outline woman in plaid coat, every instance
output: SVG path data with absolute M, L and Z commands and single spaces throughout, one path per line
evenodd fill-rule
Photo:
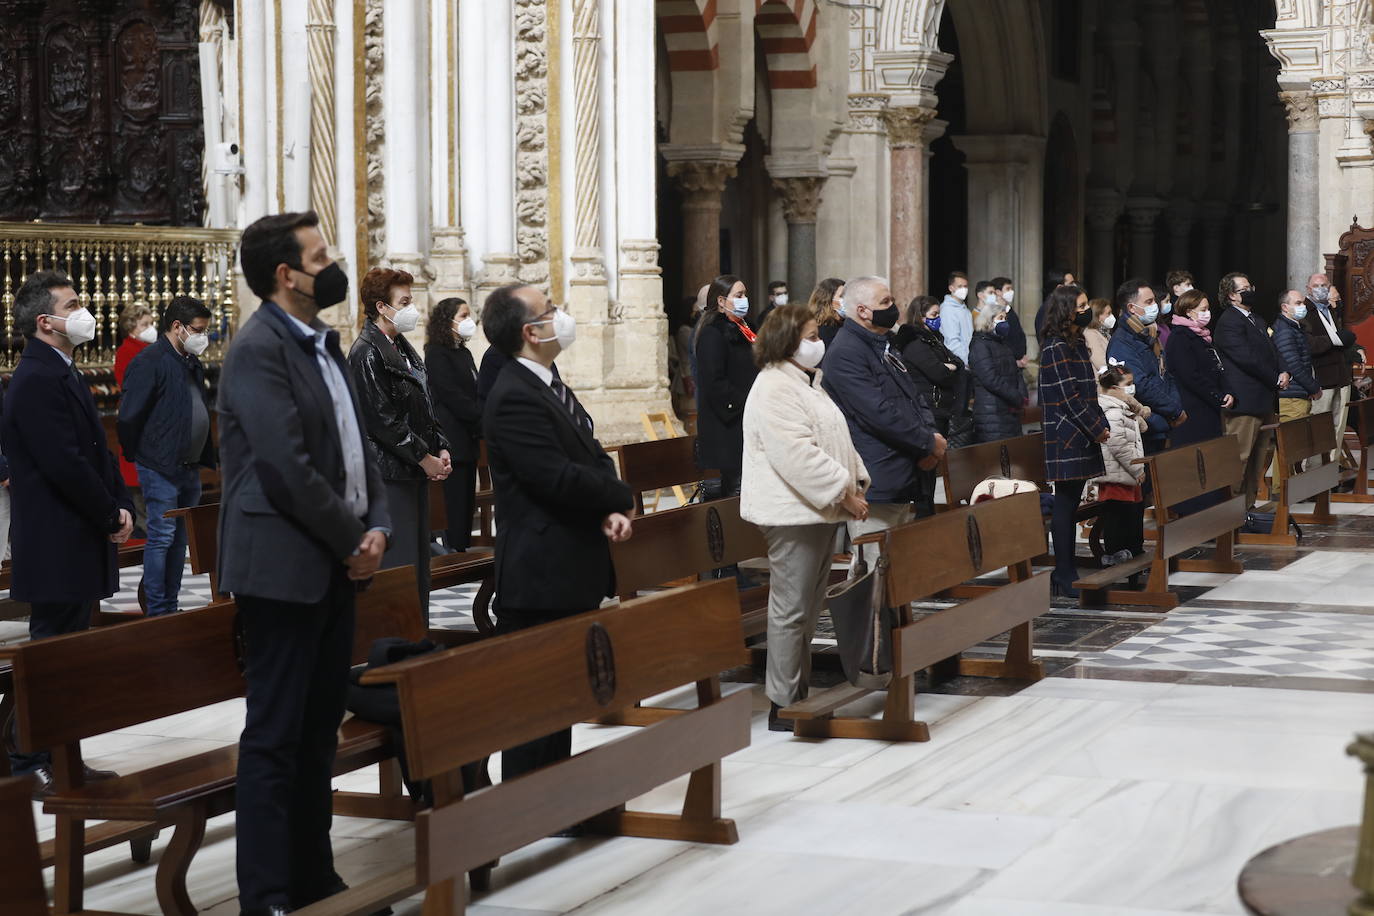
M 1057 566 L 1051 577 L 1053 593 L 1069 597 L 1078 597 L 1071 584 L 1079 577 L 1075 557 L 1075 514 L 1087 480 L 1104 473 L 1099 444 L 1109 437 L 1109 426 L 1098 403 L 1097 386 L 1084 331 L 1093 318 L 1086 294 L 1076 286 L 1060 286 L 1052 293 L 1046 305 L 1039 373 L 1039 402 L 1043 410 L 1044 445 L 1047 479 L 1055 484 L 1051 529 Z

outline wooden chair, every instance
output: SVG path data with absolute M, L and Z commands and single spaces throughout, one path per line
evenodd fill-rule
M 874 691 L 845 684 L 821 692 L 784 708 L 778 715 L 794 721 L 794 733 L 800 737 L 838 737 L 898 741 L 928 741 L 928 724 L 915 719 L 915 676 L 920 670 L 939 664 L 950 668 L 962 651 L 1010 630 L 1010 639 L 1003 661 L 958 658 L 957 674 L 1039 680 L 1044 673 L 1032 654 L 1031 620 L 1050 609 L 1049 572 L 1032 575 L 1031 559 L 1045 552 L 1046 543 L 1037 494 L 1023 493 L 956 509 L 858 539 L 855 544 L 878 543 L 888 566 L 885 601 L 898 611 L 898 623 L 892 634 L 892 675 L 882 719 L 838 717 L 833 713 Z M 915 619 L 910 604 L 1002 567 L 1006 567 L 1012 582 L 973 600 Z
M 1331 494 L 1331 501 L 1343 503 L 1374 503 L 1374 494 L 1370 489 L 1371 453 L 1374 449 L 1374 397 L 1368 397 L 1350 402 L 1349 415 L 1353 422 L 1347 427 L 1346 442 L 1359 450 L 1358 465 L 1352 476 L 1353 486 L 1350 492 L 1336 492 Z
M 52 748 L 56 792 L 45 800 L 44 811 L 56 817 L 56 838 L 44 847 L 44 860 L 55 864 L 54 895 L 59 914 L 81 910 L 84 890 L 83 854 L 133 838 L 149 838 L 168 825 L 175 831 L 157 866 L 156 891 L 163 914 L 195 914 L 184 879 L 203 838 L 207 818 L 233 810 L 238 748 L 234 744 L 94 783 L 84 784 L 80 740 L 242 696 L 243 682 L 236 650 L 235 604 L 226 601 L 206 608 L 19 645 L 12 650 L 20 749 Z M 335 768 L 336 775 L 382 762 L 379 793 L 335 792 L 336 814 L 406 820 L 414 808 L 404 796 L 387 728 L 350 718 L 342 724 Z M 389 635 L 418 641 L 424 634 L 412 566 L 382 572 L 358 598 L 353 661 L 363 663 L 373 640 Z M 88 828 L 86 820 L 105 821 Z
M 399 692 L 407 761 L 414 778 L 433 780 L 435 804 L 415 817 L 415 862 L 299 911 L 302 916 L 338 916 L 370 912 L 423 890 L 425 915 L 461 914 L 465 908 L 464 874 L 558 830 L 584 822 L 592 833 L 724 844 L 737 843 L 735 822 L 721 817 L 721 758 L 749 745 L 750 692 L 722 697 L 717 673 L 745 661 L 733 585 L 719 581 L 674 590 L 370 672 L 363 683 L 395 683 Z M 627 735 L 499 785 L 465 794 L 459 772 L 461 765 L 670 689 L 695 683 L 698 705 Z M 690 778 L 680 815 L 625 811 L 625 802 L 688 773 Z
M 1275 485 L 1271 497 L 1275 504 L 1274 520 L 1270 533 L 1243 533 L 1239 535 L 1239 543 L 1285 546 L 1297 546 L 1297 537 L 1289 532 L 1289 519 L 1301 523 L 1334 524 L 1335 518 L 1330 511 L 1330 493 L 1340 482 L 1339 464 L 1331 459 L 1331 452 L 1337 447 L 1331 415 L 1324 413 L 1265 427 L 1273 431 L 1276 447 L 1274 462 Z M 1292 513 L 1292 507 L 1306 501 L 1315 501 L 1315 513 Z M 1310 460 L 1317 462 L 1304 470 L 1304 464 Z
M 671 488 L 680 506 L 688 505 L 689 491 L 699 485 L 702 480 L 717 476 L 718 472 L 701 470 L 696 465 L 695 436 L 681 436 L 673 438 L 622 445 L 619 450 L 620 476 L 634 491 L 636 513 L 640 515 L 645 513 L 644 492 L 653 493 L 652 508 L 657 511 L 660 490 Z
M 1168 589 L 1168 576 L 1175 571 L 1239 573 L 1244 569 L 1234 558 L 1235 531 L 1246 520 L 1245 496 L 1231 494 L 1242 484 L 1243 474 L 1237 437 L 1231 435 L 1169 450 L 1137 460 L 1146 465 L 1153 488 L 1155 533 L 1153 544 L 1141 557 L 1081 577 L 1073 586 L 1080 590 L 1080 605 L 1086 607 L 1101 602 L 1171 609 L 1179 604 L 1178 596 Z M 1200 511 L 1179 517 L 1174 510 L 1180 503 L 1224 490 L 1222 501 Z M 1149 578 L 1143 589 L 1114 589 L 1109 586 L 1149 569 Z M 1215 540 L 1215 551 L 1212 559 L 1179 559 L 1180 554 Z

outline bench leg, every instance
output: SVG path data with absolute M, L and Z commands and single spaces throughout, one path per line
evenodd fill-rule
M 151 855 L 153 836 L 144 836 L 129 840 L 131 861 L 137 864 L 146 864 L 150 861 Z
M 84 909 L 84 865 L 85 821 L 64 815 L 57 815 L 54 848 L 54 912 L 60 914 L 76 913 Z
M 159 863 L 156 878 L 157 896 L 164 916 L 194 916 L 197 911 L 189 896 L 185 881 L 190 865 L 203 840 L 206 826 L 207 811 L 203 803 L 197 803 L 188 806 L 179 812 L 174 822 L 174 834 Z
M 461 916 L 465 911 L 465 902 L 463 889 L 454 878 L 427 887 L 422 908 L 422 916 Z
M 491 601 L 494 595 L 494 577 L 487 577 L 482 580 L 473 604 L 473 619 L 478 632 L 484 636 L 494 635 L 495 625 L 490 616 L 489 610 Z

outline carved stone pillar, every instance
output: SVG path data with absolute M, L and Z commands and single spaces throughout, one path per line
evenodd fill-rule
M 1183 198 L 1175 198 L 1168 206 L 1165 217 L 1169 232 L 1169 260 L 1165 270 L 1181 269 L 1196 273 L 1196 265 L 1190 264 L 1190 243 L 1192 231 L 1197 219 L 1197 209 L 1193 201 Z
M 812 289 L 816 282 L 816 232 L 817 216 L 821 201 L 821 189 L 826 177 L 775 177 L 772 182 L 773 188 L 780 196 L 787 225 L 788 251 L 787 283 L 790 290 L 807 291 Z
M 1311 91 L 1287 91 L 1278 93 L 1285 106 L 1288 123 L 1288 178 L 1287 275 L 1289 288 L 1303 289 L 1310 274 L 1322 268 L 1320 237 L 1320 188 L 1317 179 L 1319 171 L 1319 119 L 1316 99 Z
M 1008 276 L 1019 289 L 1026 290 L 1036 287 L 1043 271 L 1044 219 L 1043 215 L 1045 138 L 1026 134 L 957 135 L 951 139 L 957 148 L 965 154 L 968 177 L 968 273 L 974 277 Z M 1033 320 L 1034 309 L 1020 311 L 1023 321 Z
M 311 91 L 310 110 L 310 201 L 320 220 L 320 231 L 329 244 L 339 245 L 336 200 L 334 59 L 335 26 L 332 0 L 310 0 L 307 24 L 307 63 Z
M 736 174 L 735 162 L 722 160 L 680 160 L 668 162 L 667 172 L 677 183 L 684 196 L 683 210 L 684 224 L 683 295 L 694 295 L 699 288 L 719 275 L 720 217 L 722 207 L 721 196 L 727 180 Z
M 574 246 L 571 256 L 573 272 L 569 283 L 574 287 L 606 287 L 606 274 L 602 249 L 600 216 L 601 202 L 600 149 L 601 118 L 599 91 L 599 63 L 601 36 L 598 27 L 600 0 L 574 0 L 572 52 L 574 72 L 573 89 L 576 116 L 574 140 L 575 183 Z M 590 297 L 578 297 L 574 291 L 574 297 L 605 300 L 604 293 L 591 293 Z M 589 317 L 579 314 L 578 319 Z
M 890 287 L 897 301 L 906 302 L 912 297 L 925 294 L 928 284 L 926 275 L 928 188 L 928 173 L 925 130 L 937 112 L 933 107 L 884 108 L 882 115 L 888 134 L 890 153 L 891 220 L 890 243 Z
M 1164 207 L 1163 202 L 1156 198 L 1129 198 L 1126 203 L 1126 209 L 1130 224 L 1131 238 L 1130 264 L 1128 272 L 1131 276 L 1141 277 L 1152 283 L 1156 281 L 1155 249 L 1156 225 L 1158 218 Z
M 1098 189 L 1088 189 L 1086 213 L 1090 236 L 1090 260 L 1085 282 L 1091 282 L 1094 295 L 1109 297 L 1113 294 L 1117 283 L 1116 230 L 1124 208 L 1123 196 L 1114 189 Z

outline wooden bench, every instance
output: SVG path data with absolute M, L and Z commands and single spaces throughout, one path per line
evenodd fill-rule
M 1331 501 L 1346 503 L 1374 503 L 1374 496 L 1370 487 L 1371 461 L 1371 453 L 1374 449 L 1374 397 L 1368 397 L 1350 402 L 1349 413 L 1351 421 L 1346 432 L 1346 443 L 1354 445 L 1360 452 L 1357 469 L 1351 476 L 1353 486 L 1350 492 L 1336 492 L 1331 494 Z
M 794 733 L 800 737 L 837 737 L 900 741 L 929 741 L 928 724 L 915 719 L 915 675 L 923 669 L 937 665 L 953 668 L 949 660 L 956 658 L 958 674 L 1040 680 L 1043 666 L 1032 656 L 1032 620 L 1050 609 L 1049 572 L 1032 575 L 1031 560 L 1045 552 L 1046 542 L 1037 493 L 1023 493 L 956 509 L 858 539 L 855 544 L 878 543 L 881 548 L 879 563 L 887 563 L 886 600 L 897 612 L 897 624 L 892 634 L 892 675 L 882 719 L 834 716 L 835 712 L 874 691 L 845 684 L 818 693 L 782 709 L 778 715 L 794 721 Z M 982 596 L 916 619 L 910 604 L 1005 566 L 1012 582 Z M 1009 630 L 1010 638 L 1003 661 L 957 658 L 964 651 Z
M 698 487 L 703 480 L 718 476 L 718 471 L 697 468 L 694 435 L 673 438 L 627 444 L 619 447 L 619 465 L 620 475 L 634 493 L 636 514 L 641 515 L 645 513 L 644 493 L 672 488 L 680 506 L 687 504 L 691 491 Z
M 465 912 L 464 874 L 561 829 L 584 822 L 591 833 L 725 844 L 738 842 L 735 822 L 721 817 L 721 758 L 750 744 L 750 691 L 721 696 L 718 673 L 745 660 L 733 583 L 717 581 L 674 590 L 369 672 L 363 683 L 394 683 L 398 686 L 407 761 L 414 778 L 433 780 L 435 805 L 414 818 L 415 862 L 296 912 L 302 916 L 364 915 L 423 890 L 425 916 Z M 465 795 L 458 773 L 462 765 L 662 692 L 695 683 L 697 706 L 549 766 Z M 625 811 L 625 802 L 688 773 L 690 777 L 680 815 Z
M 56 838 L 43 851 L 55 866 L 54 893 L 58 913 L 74 912 L 83 907 L 83 853 L 129 840 L 154 836 L 163 827 L 174 826 L 174 834 L 157 867 L 156 892 L 164 914 L 195 914 L 184 879 L 203 838 L 207 818 L 233 810 L 238 748 L 232 745 L 170 761 L 113 779 L 84 784 L 80 740 L 243 696 L 244 687 L 237 655 L 234 603 L 226 601 L 206 608 L 19 645 L 12 650 L 20 749 L 52 748 L 56 792 L 44 801 L 44 811 L 56 817 Z M 413 816 L 413 805 L 402 793 L 400 775 L 386 727 L 349 718 L 342 724 L 335 768 L 336 775 L 382 762 L 378 793 L 335 792 L 334 813 L 352 816 L 403 819 Z M 390 635 L 418 641 L 423 635 L 412 566 L 381 572 L 358 598 L 353 662 L 363 663 L 374 640 Z M 86 820 L 104 820 L 88 828 Z
M 1274 474 L 1276 480 L 1270 491 L 1275 507 L 1273 524 L 1269 533 L 1241 533 L 1238 538 L 1241 544 L 1257 545 L 1296 546 L 1298 538 L 1289 532 L 1290 520 L 1301 523 L 1335 524 L 1335 517 L 1330 511 L 1330 493 L 1340 482 L 1339 464 L 1330 458 L 1336 447 L 1335 429 L 1329 412 L 1264 427 L 1273 431 L 1275 441 Z M 1316 512 L 1311 513 L 1293 513 L 1292 508 L 1298 504 L 1314 500 Z M 1304 470 L 1304 464 L 1310 460 L 1316 461 Z
M 1178 596 L 1168 589 L 1168 576 L 1175 571 L 1241 573 L 1242 565 L 1234 559 L 1235 532 L 1246 518 L 1245 496 L 1232 494 L 1243 481 L 1243 468 L 1239 460 L 1238 438 L 1229 436 L 1175 448 L 1136 460 L 1146 465 L 1153 489 L 1155 538 L 1143 556 L 1081 577 L 1073 586 L 1080 590 L 1080 606 L 1087 607 L 1101 602 L 1171 609 L 1179 604 Z M 1222 502 L 1181 517 L 1175 509 L 1181 503 L 1222 490 Z M 1149 569 L 1149 577 L 1143 589 L 1113 589 L 1111 585 Z M 1181 554 L 1215 540 L 1215 553 L 1211 559 L 1179 559 Z

